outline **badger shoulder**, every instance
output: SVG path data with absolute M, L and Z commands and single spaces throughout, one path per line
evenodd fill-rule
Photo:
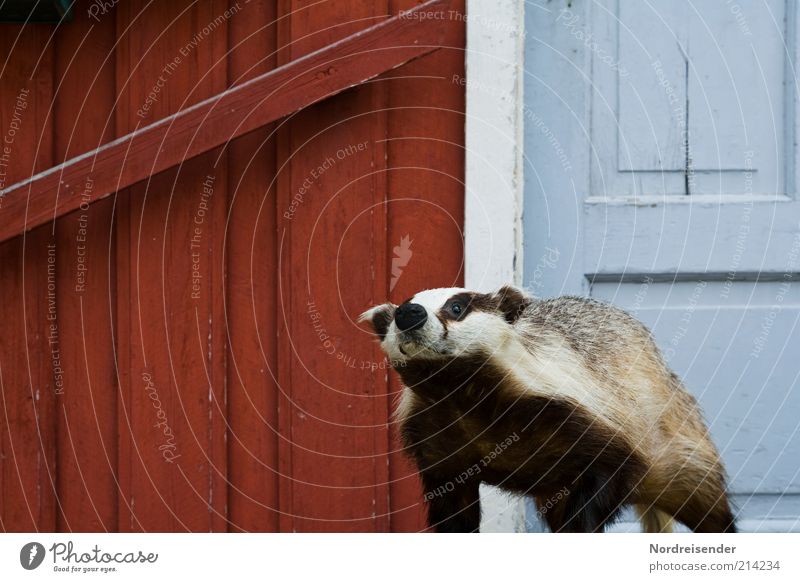
M 641 435 L 662 417 L 680 386 L 666 365 L 648 329 L 628 313 L 608 303 L 580 297 L 564 296 L 552 299 L 532 299 L 513 324 L 513 332 L 507 344 L 491 356 L 492 361 L 504 370 L 509 380 L 507 387 L 522 395 L 527 394 L 572 402 L 615 429 Z M 649 418 L 649 428 L 642 421 Z
M 652 341 L 650 331 L 634 317 L 624 310 L 614 305 L 597 299 L 575 296 L 563 296 L 550 299 L 532 299 L 517 321 L 523 328 L 527 325 L 542 330 L 552 330 L 577 340 L 582 340 L 594 338 L 602 339 L 604 334 L 610 339 L 617 340 L 630 338 L 639 341 Z
M 603 376 L 604 381 L 616 381 L 632 370 L 640 369 L 651 375 L 657 375 L 660 381 L 666 381 L 671 375 L 650 331 L 639 321 L 623 309 L 599 300 L 575 296 L 562 296 L 556 298 L 530 301 L 514 325 L 516 333 L 529 349 L 534 350 L 544 345 L 558 343 L 574 352 L 587 367 Z

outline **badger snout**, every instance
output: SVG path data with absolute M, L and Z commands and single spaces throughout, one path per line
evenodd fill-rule
M 396 309 L 394 319 L 397 329 L 402 332 L 411 331 L 421 328 L 427 321 L 427 311 L 422 305 L 413 303 L 406 303 L 401 305 Z

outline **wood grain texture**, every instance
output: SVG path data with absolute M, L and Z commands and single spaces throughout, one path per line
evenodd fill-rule
M 123 195 L 126 204 L 119 207 L 118 284 L 128 296 L 118 300 L 119 365 L 122 370 L 120 412 L 120 480 L 124 501 L 120 509 L 120 531 L 222 531 L 226 528 L 225 505 L 226 469 L 224 415 L 224 330 L 213 323 L 222 321 L 222 235 L 225 217 L 227 170 L 217 151 L 210 151 L 136 185 Z M 137 124 L 137 111 L 173 56 L 180 55 L 180 64 L 169 74 L 160 99 L 152 104 L 151 116 L 164 117 L 225 89 L 227 81 L 227 28 L 217 27 L 201 42 L 190 44 L 197 33 L 227 10 L 227 2 L 217 0 L 203 3 L 183 2 L 148 6 L 123 38 L 118 51 L 118 131 L 127 132 Z M 118 29 L 140 12 L 147 2 L 131 2 L 117 8 Z
M 462 48 L 465 38 L 456 38 L 452 49 L 444 49 L 414 62 L 387 75 L 385 83 L 390 96 L 387 147 L 390 168 L 387 173 L 388 197 L 387 269 L 391 273 L 388 296 L 393 302 L 400 303 L 421 289 L 440 287 L 462 286 L 464 282 L 463 260 L 464 188 L 464 89 L 452 79 L 464 76 L 464 54 Z M 402 451 L 396 423 L 390 421 L 390 469 L 391 531 L 423 531 L 426 526 L 426 512 L 416 471 Z M 402 388 L 396 374 L 388 374 L 390 402 L 395 404 Z M 463 14 L 465 2 L 454 2 L 451 9 Z M 397 9 L 407 8 L 409 3 L 404 1 Z M 411 242 L 406 250 L 404 240 Z
M 113 315 L 115 304 L 112 200 L 108 199 L 86 206 L 56 222 L 58 319 L 64 375 L 64 390 L 57 400 L 57 473 L 59 508 L 57 530 L 62 531 L 117 531 L 116 377 L 114 363 Z M 113 47 L 116 36 L 114 21 L 111 17 L 96 24 L 80 6 L 75 6 L 74 19 L 55 36 L 55 84 L 57 89 L 51 114 L 53 118 L 55 160 L 63 160 L 108 142 L 114 137 L 113 105 L 115 96 Z M 90 194 L 93 184 L 85 183 L 83 191 Z
M 359 330 L 354 320 L 363 307 L 382 300 L 387 286 L 384 250 L 386 246 L 385 170 L 386 96 L 382 88 L 362 85 L 292 116 L 279 136 L 278 235 L 280 269 L 278 290 L 280 417 L 280 485 L 281 531 L 388 531 L 387 406 L 385 372 L 360 369 L 360 363 L 378 358 L 373 341 Z M 307 2 L 291 0 L 281 7 L 286 18 L 280 24 L 281 59 L 294 60 L 386 15 L 389 8 L 383 2 L 348 2 L 347 10 L 333 1 L 310 9 Z
M 93 200 L 99 199 L 253 130 L 430 52 L 446 42 L 457 25 L 448 20 L 438 21 L 396 17 L 377 24 L 363 33 L 329 45 L 228 91 L 208 95 L 194 107 L 183 106 L 157 123 L 146 125 L 152 109 L 159 109 L 162 104 L 148 102 L 148 92 L 157 93 L 160 87 L 175 83 L 160 66 L 150 82 L 143 87 L 142 99 L 134 104 L 128 135 L 104 147 L 5 189 L 0 226 L 0 241 L 6 240 L 73 210 L 80 204 L 77 194 L 88 177 L 94 182 Z M 443 10 L 449 6 L 448 0 L 431 0 L 416 10 Z M 180 59 L 180 52 L 162 56 L 161 65 Z M 196 39 L 197 29 L 188 38 L 188 43 Z
M 0 479 L 0 529 L 10 531 L 418 531 L 424 528 L 424 510 L 414 472 L 400 452 L 389 421 L 394 390 L 379 347 L 354 318 L 368 306 L 421 287 L 461 281 L 463 198 L 463 86 L 450 82 L 454 73 L 463 74 L 463 20 L 438 21 L 435 27 L 408 18 L 392 21 L 406 32 L 373 40 L 386 47 L 402 38 L 442 38 L 453 50 L 419 46 L 403 48 L 431 54 L 277 121 L 240 135 L 222 147 L 211 147 L 161 172 L 149 167 L 134 184 L 117 167 L 106 177 L 71 182 L 71 198 L 54 221 L 0 244 Z M 87 17 L 88 0 L 79 0 L 74 21 L 56 31 L 49 26 L 28 27 L 12 51 L 16 33 L 0 41 L 10 58 L 0 75 L 0 133 L 9 129 L 20 88 L 31 89 L 2 188 L 131 133 L 139 123 L 158 123 L 211 97 L 242 87 L 285 65 L 384 21 L 415 2 L 215 0 L 150 3 L 145 0 L 120 3 L 97 22 Z M 401 268 L 401 283 L 393 284 L 395 248 L 407 233 L 417 240 L 412 261 Z M 54 369 L 50 307 L 56 311 L 59 369 Z M 7 227 L 7 204 L 28 198 L 0 197 L 0 230 Z M 365 47 L 374 31 L 347 41 Z M 424 4 L 449 11 L 450 1 Z M 304 94 L 291 107 L 311 103 Z
M 273 124 L 235 140 L 228 146 L 229 190 L 229 206 L 225 224 L 225 248 L 227 264 L 225 325 L 228 345 L 227 384 L 228 451 L 229 461 L 228 484 L 228 525 L 230 531 L 278 531 L 278 445 L 280 438 L 278 427 L 277 342 L 277 303 L 276 166 L 276 142 Z M 253 0 L 248 5 L 248 18 L 231 21 L 229 32 L 229 84 L 240 84 L 277 66 L 277 9 L 274 0 Z
M 60 351 L 62 337 L 57 327 L 58 308 L 55 280 L 58 257 L 50 228 L 40 228 L 23 237 L 0 245 L 0 280 L 2 284 L 0 352 L 0 526 L 5 531 L 52 531 L 56 526 L 55 419 Z M 0 137 L 2 145 L 4 180 L 15 180 L 52 165 L 52 126 L 49 111 L 53 93 L 53 49 L 45 43 L 52 28 L 6 26 L 0 40 L 0 49 L 4 55 L 14 52 L 17 57 L 0 68 Z
M 791 193 L 794 169 L 786 162 L 794 157 L 793 124 L 780 118 L 786 111 L 791 117 L 796 94 L 791 53 L 795 44 L 794 4 L 779 0 L 765 1 L 766 17 L 743 18 L 737 7 L 669 2 L 648 5 L 601 0 L 598 11 L 576 6 L 574 10 L 542 18 L 553 22 L 569 38 L 579 42 L 577 31 L 590 27 L 595 44 L 589 52 L 592 80 L 596 88 L 592 96 L 590 130 L 593 145 L 592 196 L 669 196 L 755 193 L 769 195 Z M 647 35 L 636 34 L 646 28 Z

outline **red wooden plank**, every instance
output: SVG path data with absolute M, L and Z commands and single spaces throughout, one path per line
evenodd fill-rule
M 80 204 L 79 194 L 88 177 L 94 182 L 94 201 L 137 182 L 275 120 L 434 50 L 443 44 L 459 26 L 454 20 L 417 19 L 407 15 L 389 19 L 364 31 L 283 66 L 250 82 L 208 98 L 203 102 L 147 127 L 131 123 L 131 130 L 139 128 L 134 134 L 15 185 L 4 192 L 6 198 L 0 213 L 0 242 L 78 208 Z M 450 5 L 449 0 L 431 0 L 414 9 L 418 11 L 446 11 Z M 132 114 L 140 113 L 148 102 L 145 95 Z M 145 91 L 153 91 L 159 79 L 157 74 Z
M 90 225 L 107 225 L 116 204 L 117 234 L 92 229 L 87 250 L 92 267 L 85 296 L 70 290 L 80 213 L 57 222 L 58 329 L 63 340 L 64 394 L 55 396 L 46 327 L 47 249 L 50 233 L 43 229 L 0 246 L 0 293 L 12 299 L 0 304 L 0 385 L 4 399 L 0 404 L 0 529 L 89 530 L 115 528 L 114 452 L 103 445 L 113 440 L 114 378 L 110 374 L 109 295 L 118 285 L 116 341 L 119 347 L 119 530 L 225 530 L 268 530 L 420 530 L 423 516 L 415 475 L 388 438 L 386 370 L 360 364 L 382 360 L 372 338 L 352 322 L 352 315 L 387 295 L 394 248 L 407 233 L 414 238 L 414 255 L 392 293 L 399 299 L 421 287 L 460 280 L 462 202 L 463 90 L 448 82 L 463 66 L 462 52 L 441 50 L 397 71 L 398 81 L 382 78 L 297 115 L 284 125 L 279 161 L 283 168 L 276 197 L 274 147 L 266 128 L 237 139 L 217 166 L 219 151 L 213 151 L 89 209 Z M 267 0 L 251 0 L 236 19 L 194 48 L 150 112 L 153 120 L 224 89 L 226 83 L 266 72 L 275 64 L 259 57 L 274 50 L 273 4 Z M 207 22 L 237 3 L 207 2 L 170 24 L 186 3 L 149 9 L 121 40 L 116 61 L 120 98 L 116 121 L 119 134 L 132 130 L 137 112 L 167 59 Z M 110 137 L 100 130 L 113 98 L 112 85 L 91 87 L 85 110 L 78 114 L 85 90 L 67 81 L 54 108 L 57 139 L 50 148 L 49 89 L 37 93 L 35 136 L 23 139 L 25 156 L 14 169 L 28 175 L 51 163 L 51 149 L 60 160 Z M 330 3 L 321 11 L 297 0 L 292 17 L 283 19 L 284 59 L 293 59 L 383 17 L 387 6 L 364 2 Z M 208 275 L 198 301 L 190 296 L 192 257 L 185 246 L 208 169 L 215 172 L 214 196 L 201 247 Z M 182 449 L 172 465 L 159 457 L 160 435 L 153 431 L 153 404 L 141 373 L 151 368 L 163 409 Z M 285 216 L 307 178 L 342 144 L 350 144 L 367 141 L 366 150 L 350 150 L 321 173 L 288 220 Z M 102 22 L 87 46 L 100 42 L 97 51 L 79 55 L 73 65 L 97 70 L 111 39 L 111 25 Z M 55 39 L 59 50 L 56 73 L 60 78 L 87 22 L 80 20 Z M 124 31 L 143 3 L 118 7 L 118 31 Z M 0 131 L 5 127 L 7 79 L 0 86 Z M 106 271 L 108 242 L 116 243 L 117 270 Z M 320 319 L 336 350 L 332 359 L 316 325 Z M 278 420 L 275 374 L 281 374 L 280 437 L 275 431 Z M 31 59 L 46 42 L 44 33 L 26 47 Z M 223 304 L 223 267 L 227 263 L 229 288 Z M 91 320 L 79 315 L 86 301 L 92 302 Z M 225 361 L 225 324 L 230 337 L 228 368 Z M 37 82 L 49 88 L 49 71 L 44 69 Z M 56 522 L 54 482 L 62 505 Z M 406 209 L 410 189 L 420 206 Z M 44 136 L 35 166 L 33 156 L 40 133 Z M 275 273 L 281 274 L 282 295 L 277 296 Z M 462 25 L 452 44 L 462 47 Z M 231 385 L 225 408 L 225 376 Z M 309 313 L 308 298 L 314 299 L 315 316 Z M 435 257 L 419 249 L 438 248 Z M 280 338 L 280 370 L 275 370 Z
M 277 341 L 276 282 L 277 263 L 275 178 L 276 170 L 275 140 L 270 135 L 274 128 L 269 126 L 231 142 L 228 148 L 229 188 L 229 213 L 226 223 L 226 248 L 227 262 L 225 323 L 228 334 L 228 453 L 229 459 L 228 512 L 231 531 L 278 531 L 278 511 Z M 277 65 L 276 4 L 275 0 L 251 0 L 247 7 L 249 18 L 230 20 L 229 83 L 239 83 L 273 69 Z
M 281 337 L 279 359 L 281 450 L 281 531 L 389 531 L 388 496 L 386 370 L 364 369 L 355 354 L 373 354 L 363 361 L 372 361 L 378 356 L 373 341 L 358 330 L 352 315 L 385 294 L 387 284 L 385 262 L 385 170 L 386 98 L 384 89 L 365 85 L 312 107 L 291 119 L 283 130 L 279 164 L 286 163 L 281 172 L 278 193 L 278 240 L 280 247 L 279 313 Z M 364 26 L 387 12 L 386 3 L 359 2 L 315 4 L 311 10 L 304 1 L 286 2 L 281 45 L 288 47 L 281 57 L 290 59 L 332 41 L 352 27 Z
M 118 267 L 120 292 L 118 334 L 123 397 L 120 403 L 120 477 L 124 500 L 119 521 L 122 531 L 225 531 L 226 469 L 224 415 L 224 392 L 223 265 L 222 243 L 225 220 L 227 171 L 218 149 L 194 158 L 173 169 L 156 175 L 119 196 L 126 199 L 119 216 Z M 180 66 L 174 68 L 150 112 L 154 117 L 166 116 L 189 103 L 224 90 L 227 80 L 227 26 L 218 26 L 200 42 L 190 45 L 197 33 L 226 12 L 227 1 L 152 3 L 142 0 L 117 6 L 118 30 L 125 30 L 137 13 L 137 23 L 121 41 L 118 53 L 119 131 L 128 131 L 136 124 L 138 110 L 173 55 L 181 55 Z M 232 17 L 248 18 L 245 9 Z
M 464 126 L 464 87 L 453 82 L 454 75 L 464 76 L 463 49 L 446 49 L 417 60 L 388 75 L 391 99 L 387 149 L 392 168 L 388 175 L 389 201 L 388 251 L 390 268 L 395 274 L 390 299 L 399 303 L 423 288 L 458 286 L 463 284 Z M 390 459 L 392 531 L 420 531 L 425 529 L 425 509 L 416 472 L 401 449 L 396 423 L 391 422 L 392 439 Z M 402 388 L 396 375 L 391 373 L 389 391 L 394 402 Z M 465 29 L 461 28 L 461 37 L 453 44 L 463 48 Z M 453 3 L 452 10 L 464 10 L 463 0 Z
M 59 219 L 56 225 L 58 303 L 64 383 L 62 394 L 57 399 L 58 494 L 60 510 L 56 530 L 61 531 L 117 531 L 117 499 L 116 384 L 112 316 L 114 308 L 114 270 L 108 254 L 112 252 L 112 199 L 106 199 Z M 56 159 L 65 159 L 113 140 L 114 73 L 113 48 L 115 41 L 114 19 L 90 20 L 85 6 L 77 5 L 70 25 L 60 27 L 55 37 L 55 71 L 57 91 L 54 102 L 54 150 Z M 85 184 L 86 191 L 92 190 L 92 184 Z M 92 73 L 87 83 L 87 70 Z
M 0 334 L 0 527 L 5 531 L 53 531 L 56 517 L 55 430 L 56 375 L 60 368 L 59 344 L 63 338 L 58 327 L 58 306 L 55 286 L 58 255 L 52 247 L 51 229 L 39 228 L 23 238 L 0 245 L 0 320 L 2 327 Z M 52 27 L 5 25 L 0 40 L 0 54 L 4 55 L 0 76 L 0 182 L 16 180 L 52 165 L 52 127 L 48 115 L 52 94 L 52 45 L 46 45 Z

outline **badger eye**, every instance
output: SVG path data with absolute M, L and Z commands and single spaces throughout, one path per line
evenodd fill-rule
M 464 311 L 464 305 L 459 302 L 453 302 L 449 308 L 450 313 L 457 317 L 461 315 Z

